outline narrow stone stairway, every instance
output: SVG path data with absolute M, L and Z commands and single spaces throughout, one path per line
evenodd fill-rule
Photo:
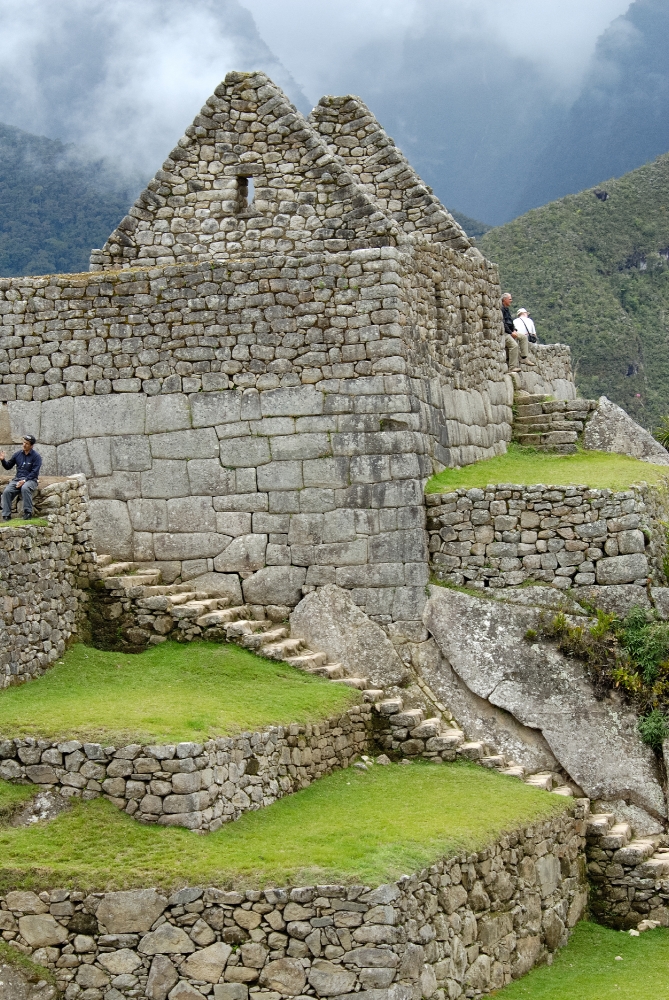
M 194 590 L 188 583 L 162 584 L 160 571 L 135 562 L 114 562 L 109 555 L 98 555 L 95 576 L 114 600 L 133 608 L 138 630 L 148 636 L 144 643 L 155 644 L 165 641 L 168 635 L 181 641 L 200 639 L 231 642 L 269 659 L 285 662 L 294 667 L 360 690 L 364 701 L 371 703 L 388 728 L 379 738 L 382 749 L 405 758 L 418 757 L 443 760 L 468 759 L 536 787 L 566 796 L 574 793 L 558 773 L 526 774 L 523 768 L 481 741 L 468 741 L 455 722 L 442 719 L 441 711 L 450 716 L 421 678 L 417 682 L 434 716 L 427 718 L 425 708 L 406 708 L 401 697 L 387 697 L 384 689 L 374 688 L 366 677 L 351 675 L 340 662 L 330 662 L 327 652 L 311 650 L 301 638 L 290 636 L 289 607 L 245 605 L 230 607 L 228 599 L 205 591 Z
M 513 440 L 522 445 L 560 454 L 568 454 L 576 451 L 576 443 L 583 430 L 589 413 L 596 408 L 597 402 L 593 400 L 578 399 L 570 400 L 555 400 L 548 396 L 516 393 L 514 400 Z

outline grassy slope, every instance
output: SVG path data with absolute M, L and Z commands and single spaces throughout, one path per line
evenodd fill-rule
M 585 484 L 592 487 L 625 490 L 633 483 L 643 481 L 654 484 L 669 474 L 667 467 L 654 465 L 621 455 L 590 451 L 581 451 L 573 455 L 561 456 L 539 452 L 511 444 L 506 455 L 482 461 L 459 469 L 447 469 L 430 479 L 427 485 L 427 492 L 445 492 L 462 487 L 482 487 L 492 483 L 536 484 L 555 485 Z
M 299 671 L 289 665 L 265 660 L 234 645 L 207 643 L 176 644 L 167 642 L 136 655 L 106 652 L 79 644 L 71 648 L 59 663 L 36 681 L 0 692 L 0 733 L 6 736 L 39 735 L 45 737 L 74 736 L 121 745 L 130 742 L 168 742 L 204 739 L 276 723 L 304 722 L 339 713 L 360 698 L 352 689 Z
M 593 398 L 604 393 L 628 411 L 642 425 L 652 427 L 669 409 L 669 262 L 657 253 L 669 246 L 669 153 L 622 177 L 599 185 L 611 195 L 607 201 L 599 201 L 590 190 L 552 202 L 484 235 L 480 240 L 481 252 L 499 264 L 502 285 L 513 293 L 515 308 L 525 304 L 531 311 L 542 342 L 565 342 L 571 345 L 581 394 Z M 645 272 L 630 264 L 634 254 L 645 254 L 647 265 Z M 626 378 L 629 364 L 640 365 L 639 373 Z
M 331 775 L 265 809 L 250 813 L 213 834 L 199 837 L 183 829 L 143 826 L 101 800 L 80 804 L 48 823 L 22 828 L 0 827 L 0 887 L 74 886 L 93 888 L 188 884 L 301 884 L 342 879 L 348 882 L 379 883 L 428 864 L 441 856 L 474 850 L 494 840 L 501 833 L 559 813 L 571 800 L 538 791 L 512 779 L 468 763 L 437 765 L 416 762 L 410 766 L 391 765 L 364 772 L 351 768 Z
M 15 785 L 4 781 L 0 781 L 0 821 L 11 814 L 24 803 L 31 799 L 35 794 L 36 790 L 34 785 Z
M 669 930 L 662 928 L 645 932 L 637 938 L 592 923 L 582 922 L 577 926 L 567 947 L 558 953 L 551 967 L 543 966 L 532 971 L 508 987 L 492 994 L 500 1000 L 598 1000 L 669 1000 Z

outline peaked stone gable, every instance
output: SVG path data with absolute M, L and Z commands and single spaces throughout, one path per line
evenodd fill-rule
M 322 137 L 264 74 L 230 73 L 212 96 L 102 249 L 91 252 L 92 271 L 149 264 L 180 264 L 244 253 L 332 252 L 397 245 L 403 241 L 402 229 L 375 201 L 340 159 L 328 149 Z
M 394 219 L 403 232 L 419 234 L 431 241 L 441 242 L 459 251 L 472 251 L 473 256 L 480 256 L 462 229 L 439 200 L 424 183 L 369 109 L 360 98 L 351 95 L 340 97 L 324 96 L 308 118 L 322 135 L 330 151 L 338 155 L 380 207 Z

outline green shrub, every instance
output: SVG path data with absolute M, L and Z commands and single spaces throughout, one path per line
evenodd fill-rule
M 640 719 L 638 725 L 639 731 L 644 742 L 650 746 L 657 752 L 661 751 L 663 741 L 669 737 L 669 725 L 666 717 L 663 712 L 658 709 L 655 709 L 646 716 Z

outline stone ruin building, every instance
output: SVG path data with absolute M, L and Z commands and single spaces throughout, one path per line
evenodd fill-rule
M 364 104 L 356 97 L 324 97 L 306 121 L 264 74 L 230 73 L 205 105 L 102 249 L 91 252 L 91 274 L 1 279 L 0 441 L 31 431 L 37 436 L 47 476 L 86 473 L 97 551 L 157 567 L 166 582 L 191 579 L 240 601 L 294 605 L 313 588 L 332 582 L 348 590 L 360 607 L 383 623 L 419 619 L 429 573 L 422 486 L 434 471 L 502 453 L 511 437 L 513 389 L 502 346 L 499 275 L 422 181 Z M 542 347 L 539 383 L 562 398 L 575 395 L 567 347 Z

